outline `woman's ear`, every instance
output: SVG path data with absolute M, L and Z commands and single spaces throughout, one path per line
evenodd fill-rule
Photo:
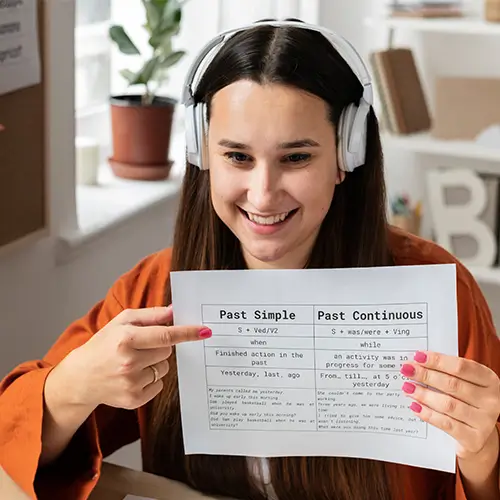
M 337 176 L 336 185 L 337 185 L 341 184 L 344 180 L 346 176 L 346 172 L 339 168 L 337 168 Z

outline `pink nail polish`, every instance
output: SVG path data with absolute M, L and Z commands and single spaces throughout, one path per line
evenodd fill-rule
M 404 376 L 411 377 L 415 375 L 415 369 L 412 365 L 406 364 L 404 364 L 401 369 L 401 372 Z
M 422 410 L 422 406 L 419 404 L 415 402 L 412 402 L 410 406 L 410 409 L 416 413 L 420 413 Z
M 420 351 L 418 351 L 414 356 L 414 360 L 419 363 L 425 363 L 427 360 L 427 355 L 424 353 Z
M 205 339 L 210 338 L 212 335 L 212 330 L 209 328 L 204 328 L 200 330 L 199 334 L 200 338 Z
M 405 382 L 403 385 L 402 389 L 405 393 L 409 394 L 413 394 L 416 388 L 417 387 L 413 384 L 408 382 Z

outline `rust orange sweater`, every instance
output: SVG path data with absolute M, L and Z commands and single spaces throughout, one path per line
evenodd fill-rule
M 37 465 L 41 449 L 41 432 L 44 407 L 43 402 L 44 383 L 49 372 L 66 354 L 84 343 L 124 308 L 140 308 L 163 304 L 165 286 L 170 268 L 171 250 L 164 250 L 146 258 L 113 285 L 104 299 L 95 305 L 85 316 L 71 324 L 42 360 L 23 363 L 6 376 L 0 385 L 0 463 L 7 473 L 33 498 L 56 500 L 82 500 L 88 498 L 99 477 L 102 459 L 121 447 L 144 437 L 147 424 L 143 410 L 131 411 L 100 406 L 80 429 L 61 458 L 51 467 L 37 473 Z M 394 230 L 391 234 L 391 248 L 397 265 L 412 265 L 457 262 L 457 276 L 459 343 L 459 355 L 477 361 L 500 373 L 500 342 L 496 334 L 488 307 L 478 286 L 468 271 L 449 254 L 432 243 Z M 398 484 L 409 500 L 467 500 L 458 474 L 449 474 L 430 470 L 390 464 L 390 468 L 397 478 Z

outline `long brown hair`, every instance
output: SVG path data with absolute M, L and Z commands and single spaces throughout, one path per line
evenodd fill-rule
M 220 89 L 243 78 L 260 83 L 280 83 L 304 90 L 321 98 L 329 104 L 333 124 L 337 126 L 342 109 L 350 103 L 360 101 L 362 87 L 352 70 L 322 35 L 299 28 L 259 26 L 234 36 L 210 64 L 199 84 L 195 97 L 197 102 L 205 101 L 210 109 L 211 98 Z M 314 246 L 307 267 L 330 268 L 391 265 L 386 232 L 385 197 L 382 155 L 377 120 L 372 111 L 369 116 L 366 164 L 349 174 L 337 189 Z M 183 482 L 205 493 L 247 500 L 264 500 L 266 496 L 249 472 L 246 457 L 191 455 L 184 455 L 176 369 L 174 356 L 170 374 L 165 380 L 165 388 L 151 406 L 150 446 L 145 451 L 145 467 L 151 472 Z M 269 459 L 272 484 L 279 500 L 388 500 L 392 498 L 383 462 L 360 459 L 321 457 L 284 457 Z M 238 240 L 215 213 L 211 203 L 208 172 L 187 164 L 173 245 L 172 270 L 240 269 L 245 267 Z M 165 302 L 170 303 L 171 293 L 167 282 Z

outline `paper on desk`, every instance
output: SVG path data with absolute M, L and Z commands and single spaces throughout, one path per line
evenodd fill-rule
M 0 0 L 0 95 L 19 89 L 37 84 L 41 81 L 41 65 L 39 52 L 37 6 L 37 0 Z
M 457 356 L 458 346 L 455 264 L 359 269 L 315 270 L 194 271 L 171 273 L 175 324 L 203 324 L 212 328 L 214 336 L 210 340 L 177 345 L 177 352 L 182 421 L 186 453 L 256 456 L 343 456 L 383 460 L 451 472 L 455 471 L 455 441 L 445 433 L 422 421 L 408 408 L 412 400 L 402 394 L 401 365 L 418 350 L 430 350 Z

